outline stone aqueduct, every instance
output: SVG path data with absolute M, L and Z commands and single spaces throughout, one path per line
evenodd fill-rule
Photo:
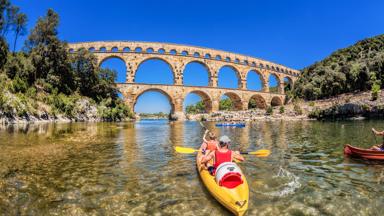
M 178 119 L 184 119 L 183 107 L 183 103 L 186 96 L 191 93 L 195 93 L 201 97 L 208 113 L 218 111 L 220 98 L 224 95 L 228 96 L 234 103 L 235 110 L 242 110 L 247 109 L 250 99 L 255 99 L 259 108 L 265 108 L 269 105 L 275 106 L 283 104 L 285 99 L 284 88 L 284 79 L 287 77 L 292 87 L 299 75 L 299 71 L 271 62 L 248 56 L 217 50 L 200 47 L 163 43 L 141 42 L 101 42 L 70 43 L 69 48 L 71 53 L 76 52 L 81 49 L 86 49 L 92 52 L 97 56 L 98 64 L 110 58 L 118 58 L 124 61 L 127 69 L 126 74 L 126 82 L 116 84 L 123 95 L 125 102 L 133 109 L 139 96 L 148 91 L 157 91 L 167 96 L 170 102 L 172 109 L 171 113 Z M 136 71 L 142 63 L 151 59 L 158 59 L 167 63 L 173 72 L 174 84 L 172 85 L 135 83 L 135 79 Z M 183 85 L 183 73 L 185 66 L 192 62 L 196 62 L 202 64 L 207 69 L 209 78 L 209 86 L 187 86 Z M 218 74 L 220 69 L 225 66 L 229 66 L 237 73 L 238 81 L 238 89 L 218 88 Z M 251 70 L 259 74 L 263 87 L 261 91 L 257 91 L 247 90 L 247 75 Z M 270 74 L 276 75 L 278 82 L 278 93 L 270 93 L 268 85 Z

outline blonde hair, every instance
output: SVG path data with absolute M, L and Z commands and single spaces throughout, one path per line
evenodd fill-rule
M 208 135 L 210 140 L 215 140 L 216 138 L 216 137 L 215 133 L 211 132 L 210 131 Z

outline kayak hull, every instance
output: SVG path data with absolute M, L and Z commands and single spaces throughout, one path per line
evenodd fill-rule
M 198 159 L 202 154 L 199 152 L 196 159 L 197 167 L 200 177 L 205 186 L 213 197 L 219 202 L 226 208 L 234 214 L 240 216 L 244 215 L 248 208 L 249 196 L 249 189 L 248 184 L 244 175 L 242 174 L 243 183 L 236 187 L 231 189 L 224 187 L 219 186 L 215 181 L 215 177 L 210 174 L 202 165 L 198 163 Z
M 367 149 L 358 148 L 348 144 L 344 146 L 344 154 L 354 157 L 357 157 L 369 160 L 383 160 L 384 162 L 384 151 L 380 151 Z
M 241 128 L 245 127 L 245 123 L 231 124 L 219 123 L 214 126 L 219 127 L 236 127 Z

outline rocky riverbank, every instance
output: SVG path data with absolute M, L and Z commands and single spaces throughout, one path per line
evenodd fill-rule
M 243 111 L 221 111 L 208 114 L 201 114 L 187 115 L 188 120 L 224 121 L 249 121 L 272 120 L 299 120 L 344 119 L 382 118 L 384 118 L 384 92 L 381 92 L 377 100 L 371 100 L 371 92 L 360 92 L 362 93 L 348 94 L 344 94 L 337 97 L 322 100 L 312 101 L 296 101 L 283 106 L 271 107 L 265 110 L 263 109 L 254 109 Z

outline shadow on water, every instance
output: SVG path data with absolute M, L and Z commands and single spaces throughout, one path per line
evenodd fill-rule
M 178 154 L 172 149 L 176 146 L 199 148 L 204 129 L 198 122 L 185 122 L 151 121 L 147 120 L 134 123 L 85 123 L 18 125 L 0 128 L 0 211 L 6 215 L 71 215 L 106 214 L 119 215 L 123 214 L 140 215 L 229 215 L 227 211 L 210 195 L 201 182 L 195 168 L 195 155 Z M 267 158 L 259 158 L 255 156 L 246 156 L 246 161 L 239 164 L 246 176 L 250 187 L 249 215 L 382 215 L 384 200 L 381 195 L 384 191 L 384 164 L 352 158 L 346 158 L 343 154 L 343 146 L 347 143 L 365 148 L 370 147 L 375 141 L 369 129 L 383 127 L 383 121 L 353 121 L 323 122 L 295 121 L 291 122 L 277 121 L 248 123 L 245 128 L 216 128 L 212 121 L 203 124 L 218 135 L 228 135 L 232 140 L 231 148 L 243 151 L 252 151 L 260 149 L 269 149 L 273 153 Z

